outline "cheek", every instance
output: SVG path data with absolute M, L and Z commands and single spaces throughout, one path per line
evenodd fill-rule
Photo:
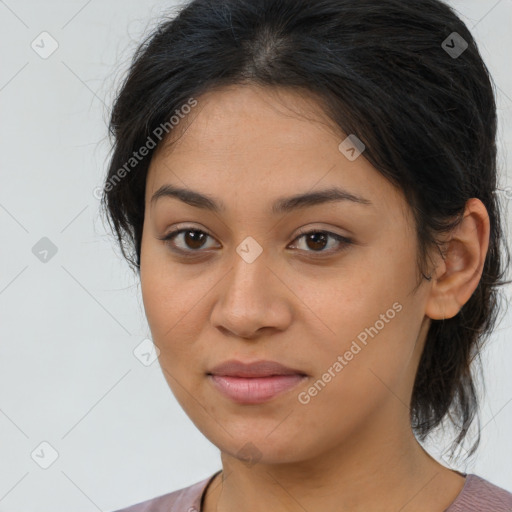
M 158 359 L 164 377 L 175 398 L 188 415 L 194 417 L 196 402 L 192 397 L 200 395 L 199 383 L 203 377 L 203 367 L 199 359 L 201 352 L 196 348 L 204 321 L 197 317 L 200 311 L 197 306 L 201 298 L 197 293 L 197 287 L 187 286 L 187 281 L 180 276 L 176 265 L 172 266 L 155 258 L 148 257 L 150 252 L 146 252 L 145 258 L 141 258 L 141 287 L 146 317 L 151 331 L 152 339 L 159 352 Z
M 194 323 L 190 321 L 190 316 L 194 306 L 198 300 L 194 293 L 193 287 L 187 286 L 187 282 L 183 278 L 176 265 L 171 265 L 169 259 L 165 257 L 160 248 L 146 244 L 143 239 L 140 270 L 141 289 L 145 312 L 155 345 L 159 348 L 161 355 L 165 357 L 167 352 L 171 349 L 179 351 L 181 345 L 185 346 L 183 340 L 187 337 L 184 329 L 193 327 Z
M 315 371 L 307 385 L 298 390 L 295 407 L 301 420 L 296 434 L 303 437 L 315 432 L 323 432 L 326 444 L 333 438 L 348 436 L 366 423 L 368 419 L 386 403 L 396 401 L 406 403 L 408 399 L 405 392 L 408 388 L 411 358 L 414 347 L 414 338 L 410 337 L 411 327 L 407 321 L 408 307 L 403 301 L 390 302 L 394 295 L 382 301 L 361 301 L 358 306 L 337 313 L 335 326 L 336 340 L 329 336 L 317 341 L 310 355 Z M 311 443 L 317 442 L 312 435 Z M 385 320 L 380 319 L 382 313 Z
M 386 386 L 397 388 L 402 385 L 401 379 L 412 370 L 413 354 L 424 314 L 420 296 L 411 293 L 416 283 L 414 252 L 402 247 L 400 251 L 380 250 L 378 259 L 373 256 L 374 249 L 359 259 L 358 265 L 352 266 L 350 274 L 338 273 L 336 277 L 321 287 L 322 293 L 315 294 L 316 300 L 311 308 L 328 328 L 322 328 L 322 337 L 312 336 L 314 350 L 316 377 L 320 378 L 319 389 L 330 387 L 331 399 L 357 403 L 362 407 L 367 401 L 371 402 L 378 390 L 387 393 Z
M 180 353 L 185 347 L 193 348 L 190 344 L 193 340 L 193 334 L 199 327 L 196 316 L 198 311 L 197 305 L 200 298 L 194 293 L 187 293 L 183 288 L 186 284 L 177 279 L 157 273 L 147 272 L 141 280 L 141 286 L 145 312 L 154 342 L 161 351 L 173 350 Z

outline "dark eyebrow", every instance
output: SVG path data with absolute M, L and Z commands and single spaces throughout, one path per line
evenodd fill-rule
M 353 194 L 342 188 L 338 187 L 331 187 L 331 188 L 319 191 L 312 192 L 279 199 L 275 202 L 272 208 L 272 212 L 275 214 L 280 214 L 289 212 L 295 209 L 304 208 L 330 202 L 343 201 L 351 201 L 359 204 L 372 205 L 371 201 L 360 196 Z
M 372 205 L 371 201 L 362 197 L 351 193 L 344 189 L 337 187 L 334 187 L 324 190 L 306 193 L 279 199 L 273 204 L 272 213 L 276 215 L 279 214 L 287 213 L 293 210 L 317 205 L 325 203 L 345 200 L 354 202 L 359 204 Z M 212 197 L 189 189 L 177 187 L 167 184 L 159 188 L 153 195 L 151 199 L 151 204 L 154 204 L 160 197 L 174 197 L 192 206 L 218 213 L 226 210 L 224 203 L 216 200 Z

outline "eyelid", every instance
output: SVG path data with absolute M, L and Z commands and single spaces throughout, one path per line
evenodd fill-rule
M 349 240 L 349 238 L 338 233 L 331 231 L 330 228 L 317 227 L 313 226 L 314 227 L 302 227 L 298 229 L 297 234 L 294 239 L 294 240 L 300 236 L 305 235 L 312 233 L 315 233 L 320 232 L 335 236 Z

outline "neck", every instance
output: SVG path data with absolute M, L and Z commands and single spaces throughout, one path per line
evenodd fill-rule
M 402 512 L 427 512 L 444 511 L 455 499 L 464 484 L 464 477 L 438 463 L 420 445 L 410 429 L 408 410 L 400 403 L 402 410 L 402 428 L 396 428 L 397 410 L 394 411 L 394 429 L 382 430 L 383 421 L 368 421 L 367 425 L 379 425 L 380 431 L 376 432 L 371 428 L 356 433 L 337 446 L 327 448 L 319 455 L 308 459 L 277 464 L 264 464 L 265 453 L 258 463 L 246 463 L 224 452 L 221 454 L 223 471 L 211 485 L 205 498 L 204 512 L 232 512 L 242 510 L 249 512 L 261 512 L 271 510 L 275 512 L 303 512 L 307 510 L 318 510 L 344 512 L 395 510 Z

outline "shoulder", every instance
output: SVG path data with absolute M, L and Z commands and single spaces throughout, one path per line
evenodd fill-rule
M 129 507 L 117 510 L 114 512 L 199 512 L 200 508 L 201 499 L 204 491 L 208 485 L 218 473 L 218 472 L 209 477 L 194 484 L 160 496 L 129 506 Z
M 444 512 L 512 512 L 512 493 L 475 474 L 467 474 L 464 486 L 460 493 L 450 507 Z

